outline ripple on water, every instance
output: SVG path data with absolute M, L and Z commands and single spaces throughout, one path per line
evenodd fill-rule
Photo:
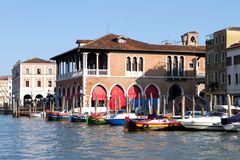
M 35 119 L 23 118 L 13 119 L 9 116 L 0 116 L 0 126 L 1 130 L 0 135 L 0 159 L 20 160 L 45 159 L 51 160 L 72 159 L 137 159 L 161 159 L 165 160 L 178 159 L 231 159 L 237 159 L 240 155 L 240 144 L 239 133 L 215 132 L 168 132 L 164 131 L 160 132 L 146 132 L 124 133 L 121 126 L 112 127 L 107 125 L 101 126 L 87 126 L 84 124 L 65 122 L 48 122 L 42 119 Z

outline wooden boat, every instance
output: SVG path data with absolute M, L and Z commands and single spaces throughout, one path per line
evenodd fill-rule
M 49 121 L 55 121 L 66 120 L 70 120 L 71 116 L 71 114 L 66 112 L 53 111 L 49 111 L 47 114 L 47 117 Z
M 107 124 L 107 123 L 106 119 L 105 121 L 106 115 L 98 114 L 93 114 L 91 115 L 87 115 L 86 121 L 87 125 L 98 125 Z
M 152 130 L 156 131 L 161 130 L 176 130 L 182 128 L 181 123 L 173 119 L 170 119 L 166 117 L 160 116 L 151 115 L 145 120 L 133 120 L 127 117 L 126 118 L 126 122 L 124 128 L 125 131 L 139 131 Z
M 71 116 L 71 122 L 86 122 L 87 116 L 88 115 L 79 115 L 75 114 Z
M 119 114 L 113 114 L 109 116 L 111 117 L 106 118 L 107 123 L 113 125 L 124 125 L 126 121 L 125 122 L 125 117 L 127 117 L 131 119 L 138 120 L 142 120 L 148 118 L 146 117 L 140 116 L 136 116 L 136 114 L 134 113 L 121 113 Z

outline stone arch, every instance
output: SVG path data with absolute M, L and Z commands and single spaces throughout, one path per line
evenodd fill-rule
M 123 88 L 121 87 L 123 86 L 121 86 L 117 84 L 117 85 L 112 86 L 110 92 L 110 97 L 109 104 L 110 110 L 114 110 L 115 103 L 116 105 L 116 109 L 118 110 L 120 106 L 119 107 L 119 103 L 121 106 L 121 108 L 125 108 L 126 106 L 125 92 Z M 119 101 L 120 98 L 120 102 Z
M 95 84 L 92 88 L 91 91 L 90 102 L 90 106 L 95 107 L 93 106 L 97 105 L 97 107 L 106 107 L 105 101 L 106 103 L 108 93 L 106 87 L 103 85 L 99 84 Z

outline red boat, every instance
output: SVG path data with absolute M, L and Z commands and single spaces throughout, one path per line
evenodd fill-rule
M 50 111 L 47 113 L 47 117 L 49 121 L 53 121 L 66 120 L 70 120 L 71 116 L 71 114 L 66 112 L 53 111 Z
M 149 115 L 147 119 L 145 120 L 132 120 L 127 117 L 126 118 L 126 122 L 124 128 L 125 131 L 137 131 L 152 130 L 156 131 L 163 130 L 174 130 L 179 129 L 182 127 L 180 123 L 180 122 L 177 121 L 173 119 L 170 119 L 166 117 L 154 115 Z

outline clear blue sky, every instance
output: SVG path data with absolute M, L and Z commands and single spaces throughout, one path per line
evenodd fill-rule
M 94 39 L 104 35 L 108 32 L 125 35 L 125 36 L 149 43 L 159 43 L 165 40 L 172 40 L 179 41 L 182 34 L 188 31 L 198 31 L 200 35 L 200 43 L 204 45 L 205 36 L 218 30 L 231 26 L 240 26 L 240 1 L 238 0 L 117 0 L 24 0 L 0 0 L 0 75 L 11 74 L 12 65 L 18 60 L 25 60 L 34 57 L 39 57 L 45 59 L 49 58 L 77 46 L 74 42 L 78 39 Z

